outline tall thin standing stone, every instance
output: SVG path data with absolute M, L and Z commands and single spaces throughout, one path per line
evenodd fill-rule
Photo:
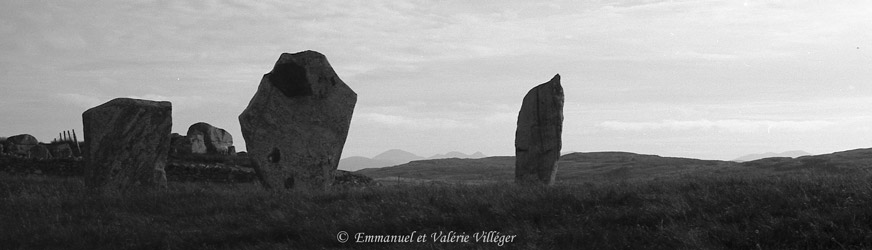
M 516 182 L 525 184 L 538 183 L 549 185 L 553 184 L 556 176 L 557 168 L 557 162 L 559 158 L 562 145 L 562 132 L 564 97 L 563 89 L 560 83 L 560 77 L 558 73 L 549 81 L 531 89 L 524 98 L 518 118 L 515 142 L 516 152 L 516 161 L 515 176 Z
M 161 102 L 124 98 L 118 98 L 85 111 L 82 115 L 83 119 L 84 139 L 87 146 L 84 156 L 86 160 L 85 169 L 85 184 L 90 187 L 97 188 L 106 186 L 115 187 L 128 187 L 136 185 L 149 185 L 166 186 L 166 178 L 164 169 L 167 160 L 172 122 L 170 102 Z
M 281 187 L 307 190 L 318 189 L 325 189 L 332 184 L 348 132 L 357 98 L 357 94 L 342 81 L 330 65 L 324 55 L 314 51 L 305 51 L 293 54 L 284 53 L 280 57 L 271 72 L 264 75 L 256 92 L 247 107 L 239 117 L 242 133 L 250 156 L 255 162 L 255 170 L 262 184 L 267 188 Z

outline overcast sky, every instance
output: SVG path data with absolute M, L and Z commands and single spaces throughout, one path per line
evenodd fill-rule
M 282 52 L 317 51 L 324 53 L 341 78 L 359 95 L 343 156 L 373 156 L 394 147 L 424 156 L 454 151 L 492 155 L 514 155 L 514 129 L 521 101 L 528 90 L 559 73 L 566 93 L 563 151 L 620 151 L 710 159 L 732 159 L 745 154 L 801 150 L 818 154 L 872 146 L 872 1 L 306 1 L 0 1 L 0 137 L 29 132 L 46 143 L 63 130 L 74 129 L 81 134 L 81 112 L 119 96 L 173 102 L 173 131 L 184 134 L 192 123 L 203 121 L 228 130 L 241 150 L 245 149 L 237 118 L 255 92 L 263 74 L 269 71 Z

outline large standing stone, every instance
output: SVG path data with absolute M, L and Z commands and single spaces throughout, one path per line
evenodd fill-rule
M 243 137 L 246 143 L 249 155 L 256 163 L 255 170 L 265 188 L 279 187 L 309 189 L 324 189 L 331 185 L 345 143 L 357 96 L 336 74 L 324 55 L 314 51 L 305 51 L 294 54 L 282 54 L 271 72 L 264 75 L 256 92 L 248 106 L 239 117 Z
M 521 183 L 541 183 L 549 185 L 554 183 L 557 170 L 557 163 L 562 145 L 561 135 L 562 131 L 564 95 L 563 89 L 560 83 L 560 77 L 558 73 L 549 81 L 531 89 L 524 98 L 518 118 L 515 143 L 516 151 L 516 166 L 515 170 L 516 182 Z
M 202 137 L 202 142 L 208 154 L 229 154 L 227 149 L 233 145 L 233 140 L 231 135 L 226 130 L 216 127 L 204 122 L 199 122 L 191 125 L 188 130 L 187 135 L 190 139 L 198 135 Z
M 172 123 L 170 102 L 161 102 L 124 98 L 118 98 L 86 111 L 82 114 L 86 150 L 84 156 L 86 160 L 85 169 L 85 183 L 90 187 L 126 187 L 134 185 L 153 185 L 166 186 L 164 166 L 165 167 L 170 146 L 170 136 Z
M 27 156 L 31 148 L 38 144 L 38 140 L 33 136 L 29 134 L 19 134 L 21 135 L 12 136 L 6 139 L 4 147 L 7 153 L 13 154 L 21 156 Z

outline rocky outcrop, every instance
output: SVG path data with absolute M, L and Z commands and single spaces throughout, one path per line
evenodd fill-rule
M 239 117 L 242 133 L 250 157 L 256 162 L 255 169 L 262 183 L 266 188 L 279 187 L 309 189 L 325 189 L 331 185 L 344 146 L 357 97 L 356 93 L 339 78 L 323 54 L 312 51 L 305 51 L 294 54 L 282 54 L 272 70 L 263 76 L 257 91 L 247 107 Z
M 202 144 L 205 149 L 205 153 L 212 154 L 229 154 L 229 147 L 233 146 L 233 140 L 231 135 L 226 130 L 216 127 L 204 122 L 199 122 L 190 126 L 187 132 L 187 137 L 189 138 L 202 137 Z
M 531 89 L 524 98 L 518 118 L 515 142 L 516 154 L 515 181 L 519 183 L 540 183 L 549 185 L 554 183 L 557 170 L 557 163 L 562 145 L 562 130 L 563 116 L 564 94 L 559 75 L 555 75 L 551 80 Z
M 27 156 L 31 148 L 35 146 L 39 143 L 37 139 L 33 136 L 28 134 L 22 134 L 13 136 L 6 139 L 4 143 L 4 148 L 6 151 L 6 153 L 13 154 L 21 156 Z
M 170 135 L 172 124 L 171 103 L 125 98 L 118 98 L 88 110 L 82 114 L 85 140 L 87 146 L 84 155 L 86 161 L 85 168 L 85 184 L 90 187 L 126 187 L 134 185 L 153 185 L 166 186 L 164 169 L 170 145 Z

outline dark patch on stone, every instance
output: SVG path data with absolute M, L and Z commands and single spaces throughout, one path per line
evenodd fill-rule
M 281 159 L 281 154 L 278 148 L 274 148 L 270 154 L 268 156 L 268 161 L 272 163 L 279 163 Z
M 284 187 L 287 189 L 293 189 L 294 185 L 294 178 L 292 177 L 288 178 L 287 178 L 284 183 Z
M 307 77 L 307 72 L 305 68 L 295 63 L 284 63 L 282 64 L 277 64 L 269 75 L 269 79 L 272 84 L 281 91 L 284 95 L 288 97 L 311 96 L 313 93 L 312 87 Z

